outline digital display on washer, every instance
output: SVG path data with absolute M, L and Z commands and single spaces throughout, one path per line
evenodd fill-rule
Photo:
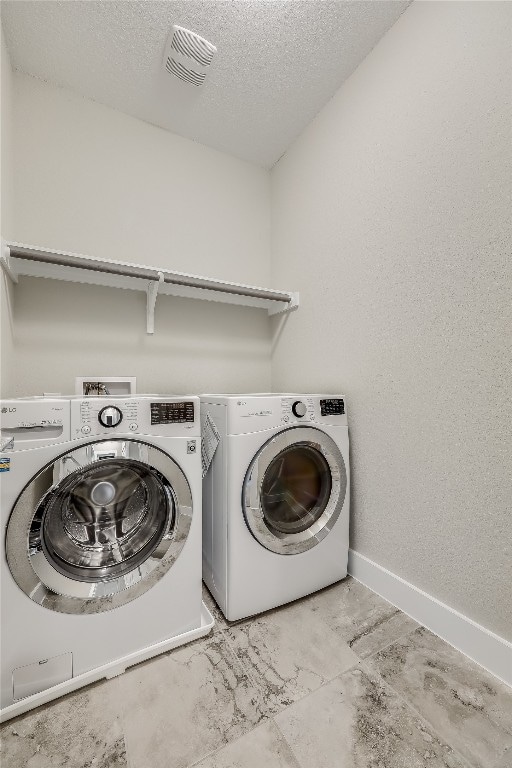
M 156 425 L 180 423 L 194 422 L 194 402 L 181 401 L 183 402 L 153 402 L 150 404 L 151 416 L 151 425 Z
M 326 399 L 320 400 L 321 416 L 338 415 L 343 415 L 345 412 L 343 399 L 337 398 L 339 399 Z

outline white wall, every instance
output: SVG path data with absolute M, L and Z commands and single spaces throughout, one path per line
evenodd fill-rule
M 274 282 L 301 290 L 301 307 L 285 323 L 273 357 L 273 390 L 346 392 L 352 448 L 353 486 L 352 548 L 506 638 L 512 641 L 512 479 L 511 330 L 512 326 L 511 131 L 512 76 L 510 51 L 512 8 L 510 3 L 414 2 L 277 165 L 272 173 Z
M 270 225 L 268 172 L 27 76 L 14 75 L 14 226 L 11 238 L 29 244 L 164 267 L 258 285 L 268 285 L 270 272 Z M 145 298 L 142 294 L 24 278 L 15 292 L 12 396 L 45 391 L 73 392 L 75 375 L 137 375 L 139 391 L 184 392 L 268 388 L 270 381 L 269 321 L 265 311 L 168 297 L 158 298 L 154 338 L 145 335 Z
M 12 205 L 13 201 L 12 186 L 13 178 L 12 155 L 12 69 L 2 27 L 1 32 L 1 89 L 0 142 L 1 146 L 0 159 L 1 194 L 0 219 L 1 225 L 0 230 L 3 237 L 8 238 L 12 235 L 13 217 Z M 8 393 L 11 389 L 11 365 L 13 341 L 12 336 L 12 314 L 11 310 L 13 299 L 12 283 L 0 269 L 0 341 L 1 345 L 0 366 L 0 394 Z

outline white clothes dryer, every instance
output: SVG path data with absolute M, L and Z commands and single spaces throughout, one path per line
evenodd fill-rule
M 132 397 L 92 397 L 32 398 L 1 401 L 1 447 L 0 460 L 2 533 L 1 584 L 2 645 L 1 650 L 1 701 L 3 721 L 98 679 L 118 675 L 129 666 L 207 633 L 214 623 L 201 597 L 201 480 L 199 398 L 136 396 Z
M 349 440 L 344 397 L 330 395 L 258 394 L 254 395 L 205 395 L 201 397 L 201 420 L 204 425 L 208 412 L 219 430 L 220 441 L 203 483 L 203 578 L 228 621 L 238 620 L 297 599 L 344 578 L 347 573 L 350 505 Z

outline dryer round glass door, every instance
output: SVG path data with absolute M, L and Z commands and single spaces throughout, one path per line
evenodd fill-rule
M 189 485 L 182 470 L 166 453 L 144 442 L 119 439 L 88 444 L 65 454 L 40 471 L 26 487 L 16 502 L 8 522 L 6 544 L 7 560 L 14 579 L 31 599 L 47 608 L 68 613 L 94 613 L 118 607 L 143 594 L 162 578 L 175 561 L 187 538 L 192 518 L 192 499 Z
M 254 538 L 267 549 L 280 554 L 296 554 L 306 551 L 320 542 L 330 531 L 341 513 L 346 495 L 347 479 L 345 464 L 338 446 L 327 434 L 316 428 L 296 427 L 281 432 L 266 443 L 255 456 L 247 472 L 243 489 L 243 509 L 246 522 Z

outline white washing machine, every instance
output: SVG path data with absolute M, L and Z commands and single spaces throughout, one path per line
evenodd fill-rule
M 203 482 L 203 579 L 228 620 L 237 620 L 297 599 L 344 578 L 347 573 L 349 534 L 349 439 L 344 397 L 329 395 L 206 395 L 201 397 L 201 418 L 203 425 L 209 412 L 220 434 L 219 445 Z
M 139 396 L 135 397 L 35 398 L 2 401 L 0 470 L 2 531 L 1 594 L 2 641 L 1 648 L 1 697 L 3 721 L 100 678 L 116 676 L 131 665 L 207 633 L 214 623 L 201 598 L 201 480 L 199 398 Z

